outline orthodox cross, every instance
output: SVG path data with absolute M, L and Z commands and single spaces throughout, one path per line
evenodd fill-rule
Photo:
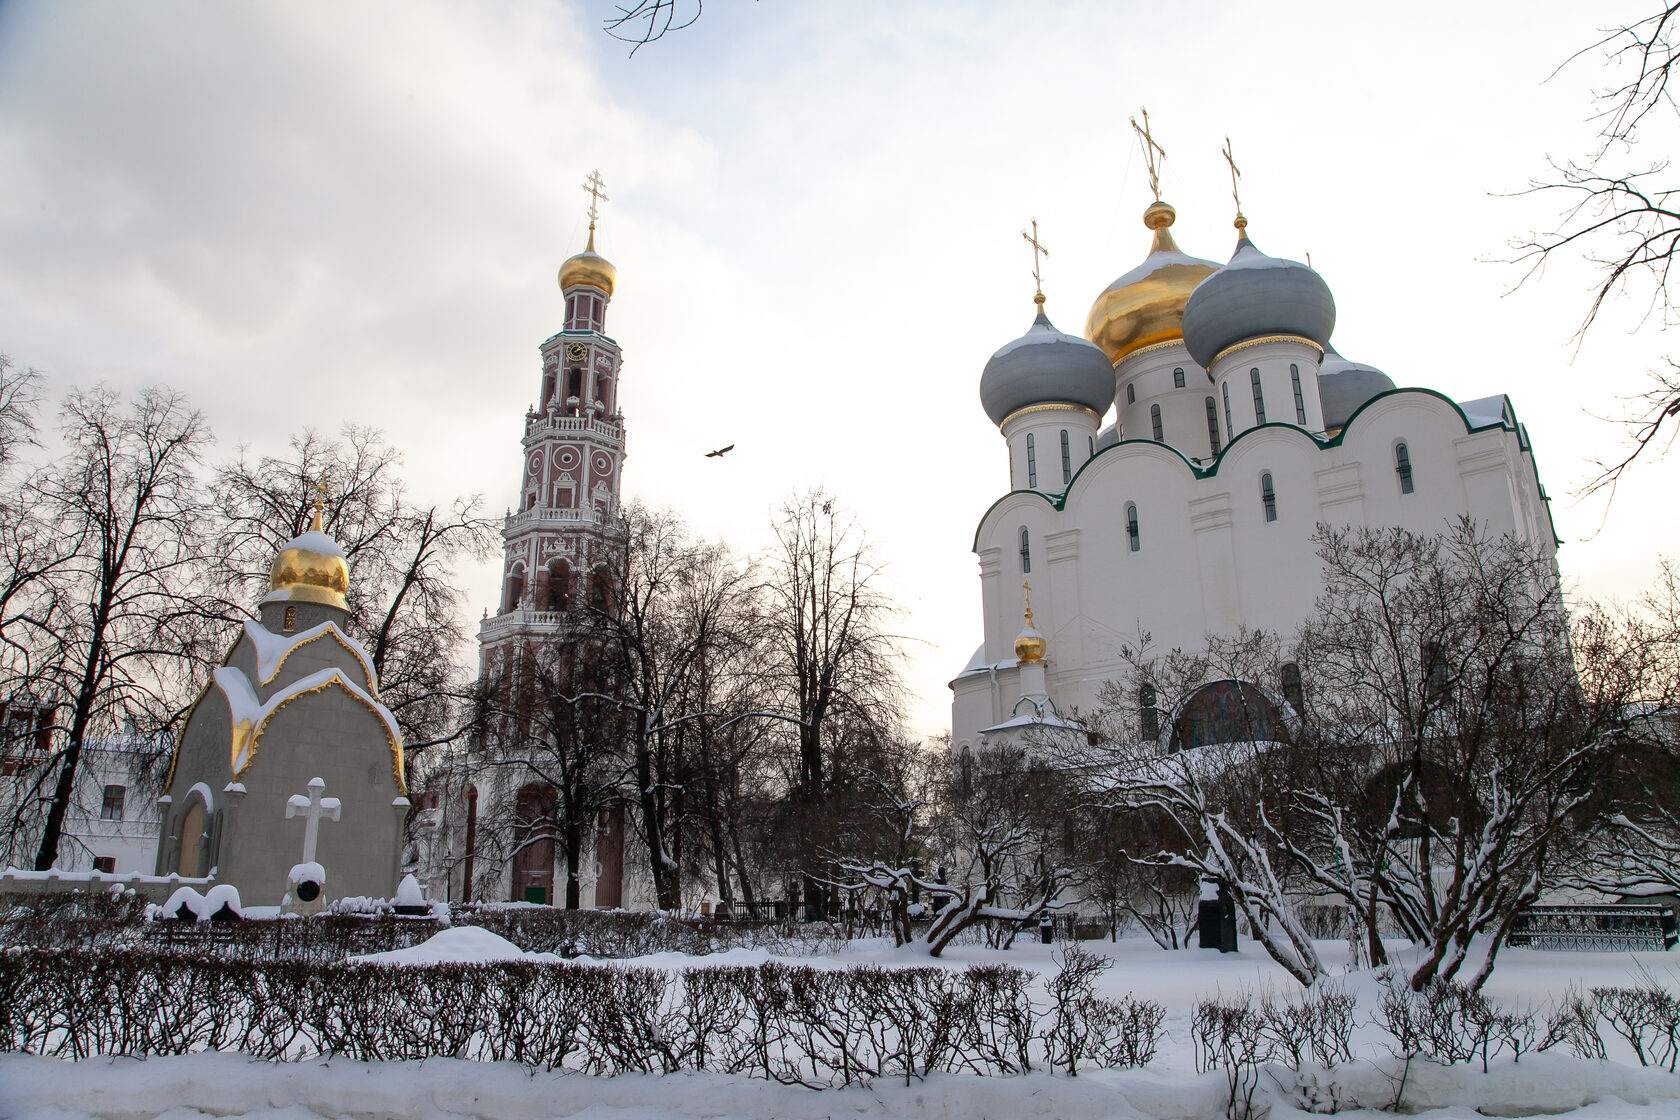
M 307 476 L 303 479 L 306 495 L 314 492 L 314 499 L 311 505 L 313 516 L 311 528 L 316 531 L 323 531 L 323 509 L 327 489 L 325 472 L 317 478 L 311 481 Z
M 289 798 L 285 815 L 287 819 L 302 815 L 306 818 L 302 863 L 315 863 L 319 821 L 324 817 L 336 822 L 341 818 L 341 800 L 335 797 L 323 797 L 324 780 L 317 776 L 308 781 L 308 796 L 293 795 Z
M 594 231 L 598 217 L 598 206 L 600 202 L 611 200 L 603 192 L 604 184 L 599 175 L 598 170 L 593 170 L 590 176 L 581 187 L 590 194 L 592 199 L 588 212 L 590 220 L 590 230 Z
M 1033 619 L 1033 613 L 1030 602 L 1030 583 L 1024 580 L 1022 585 L 1024 594 L 1025 606 L 1025 619 L 1027 626 L 1031 627 Z
M 1035 281 L 1035 293 L 1034 302 L 1042 309 L 1045 299 L 1042 289 L 1042 284 L 1040 264 L 1040 257 L 1046 258 L 1050 255 L 1048 249 L 1038 239 L 1036 218 L 1031 220 L 1032 232 L 1030 236 L 1024 229 L 1021 235 L 1033 248 L 1033 274 Z
M 1153 138 L 1149 128 L 1148 114 L 1146 108 L 1141 110 L 1144 123 L 1140 126 L 1135 118 L 1131 118 L 1131 125 L 1138 134 L 1145 158 L 1152 192 L 1156 201 L 1160 201 L 1159 173 L 1167 153 Z
M 1247 222 L 1242 213 L 1239 191 L 1240 170 L 1235 163 L 1230 140 L 1227 135 L 1222 154 L 1230 169 L 1233 191 L 1233 198 L 1236 206 L 1237 214 L 1236 224 L 1238 229 L 1246 228 Z

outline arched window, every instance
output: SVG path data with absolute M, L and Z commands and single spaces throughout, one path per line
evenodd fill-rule
M 1143 739 L 1153 741 L 1159 739 L 1160 727 L 1157 691 L 1152 685 L 1145 683 L 1139 687 L 1138 707 L 1140 732 Z
M 1402 442 L 1396 445 L 1395 451 L 1396 469 L 1400 482 L 1401 494 L 1410 494 L 1414 492 L 1414 484 L 1412 467 L 1407 444 Z
M 1265 521 L 1274 523 L 1277 519 L 1277 508 L 1272 474 L 1267 472 L 1261 475 L 1261 492 Z
M 524 568 L 517 565 L 507 578 L 503 609 L 503 614 L 519 608 L 524 591 Z
M 1281 716 L 1272 701 L 1254 685 L 1233 680 L 1220 680 L 1202 686 L 1182 705 L 1172 728 L 1169 754 L 1212 744 L 1231 743 L 1263 743 L 1279 741 L 1283 730 Z
M 1282 664 L 1280 676 L 1281 690 L 1285 700 L 1298 714 L 1304 714 L 1304 692 L 1302 676 L 1299 665 L 1293 662 Z
M 1173 382 L 1175 388 L 1184 388 L 1186 384 L 1185 375 L 1185 370 L 1181 367 L 1173 369 Z
M 1223 406 L 1225 417 L 1227 440 L 1234 439 L 1235 434 L 1232 419 L 1229 381 L 1222 386 Z
M 1095 456 L 1094 436 L 1088 436 L 1088 458 Z
M 1026 437 L 1027 476 L 1028 488 L 1036 488 L 1037 483 L 1036 474 L 1036 458 L 1034 434 L 1029 432 Z
M 1135 552 L 1140 551 L 1140 537 L 1138 513 L 1135 504 L 1128 503 L 1125 509 L 1126 525 L 1130 551 Z
M 1161 409 L 1159 404 L 1152 404 L 1150 410 L 1152 430 L 1152 438 L 1158 442 L 1163 441 L 1163 430 Z
M 1126 385 L 1127 404 L 1135 404 L 1136 397 L 1135 394 L 1135 383 Z
M 1211 454 L 1216 458 L 1220 451 L 1220 437 L 1216 403 L 1211 395 L 1204 399 Z
M 549 611 L 569 611 L 572 606 L 571 568 L 567 561 L 557 558 L 547 566 L 547 600 L 543 609 Z
M 1068 430 L 1060 430 L 1060 446 L 1063 483 L 1065 487 L 1071 480 L 1072 470 L 1069 435 Z
M 1302 385 L 1298 365 L 1292 363 L 1290 367 L 1291 373 L 1295 408 L 1298 425 L 1306 426 L 1307 420 Z
M 1019 547 L 1020 569 L 1023 574 L 1030 574 L 1031 569 L 1030 562 L 1030 545 L 1029 532 L 1025 527 L 1019 530 Z
M 589 583 L 590 608 L 600 613 L 610 613 L 612 606 L 612 595 L 611 578 L 606 564 L 599 564 L 592 570 Z
M 1259 368 L 1255 367 L 1251 369 L 1251 386 L 1256 422 L 1257 426 L 1267 423 Z

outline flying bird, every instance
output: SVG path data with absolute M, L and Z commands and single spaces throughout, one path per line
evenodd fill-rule
M 733 443 L 724 447 L 706 453 L 705 457 L 721 457 L 733 449 L 735 445 Z

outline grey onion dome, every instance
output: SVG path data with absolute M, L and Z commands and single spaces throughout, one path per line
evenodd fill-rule
M 1397 387 L 1390 377 L 1370 366 L 1352 362 L 1344 358 L 1328 345 L 1318 373 L 1318 382 L 1326 432 L 1341 429 L 1356 411 L 1372 398 Z
M 1060 403 L 1082 406 L 1101 416 L 1113 402 L 1116 389 L 1113 370 L 1103 350 L 1083 339 L 1058 332 L 1041 311 L 1025 335 L 999 349 L 987 362 L 980 381 L 980 401 L 991 420 L 1000 426 L 1010 414 L 1030 405 Z
M 1195 287 L 1186 305 L 1183 317 L 1183 338 L 1191 358 L 1208 369 L 1217 355 L 1230 346 L 1257 337 L 1284 334 L 1308 338 L 1322 347 L 1327 344 L 1335 323 L 1335 305 L 1326 283 L 1312 268 L 1298 262 L 1270 257 L 1258 250 L 1244 232 L 1229 263 Z

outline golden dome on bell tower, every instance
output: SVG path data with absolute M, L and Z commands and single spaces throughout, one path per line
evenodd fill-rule
M 1013 645 L 1018 665 L 1041 664 L 1047 651 L 1047 642 L 1043 635 L 1033 626 L 1033 612 L 1030 602 L 1030 585 L 1024 582 L 1022 586 L 1025 598 L 1024 625 Z
M 609 298 L 613 295 L 616 282 L 616 267 L 595 252 L 594 239 L 594 224 L 591 223 L 587 246 L 584 251 L 567 259 L 560 268 L 558 276 L 559 287 L 564 291 L 577 286 L 589 286 L 599 289 Z
M 1221 266 L 1213 262 L 1191 257 L 1180 251 L 1169 230 L 1177 215 L 1172 205 L 1157 199 L 1143 212 L 1143 224 L 1154 233 L 1150 252 L 1142 264 L 1116 279 L 1093 303 L 1084 334 L 1116 365 L 1140 349 L 1182 339 L 1182 319 L 1185 306 L 1197 285 Z
M 321 503 L 316 501 L 310 529 L 280 547 L 271 566 L 270 581 L 271 591 L 264 601 L 288 601 L 317 603 L 347 610 L 348 569 L 342 547 L 323 530 Z

